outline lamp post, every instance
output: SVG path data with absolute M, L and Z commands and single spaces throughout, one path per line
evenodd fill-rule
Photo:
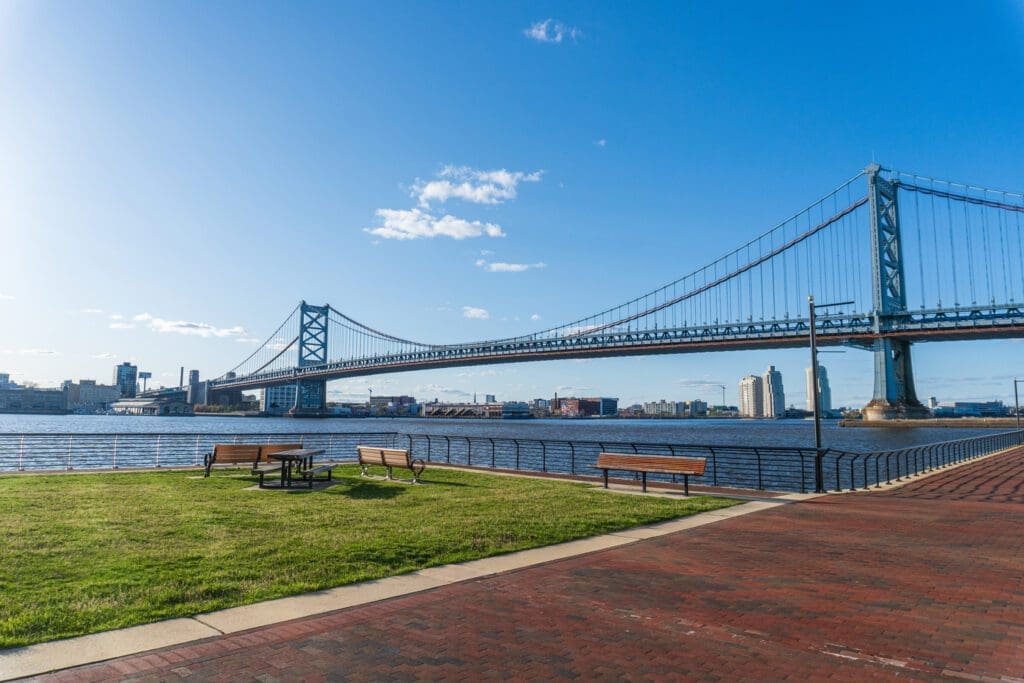
M 1016 427 L 1017 431 L 1019 432 L 1021 428 L 1021 421 L 1018 391 L 1018 384 L 1024 382 L 1022 379 L 1014 378 L 1014 395 L 1015 405 Z
M 816 309 L 839 306 L 852 305 L 852 301 L 816 305 L 813 296 L 808 296 L 809 314 L 809 335 L 811 359 L 813 402 L 815 441 L 815 493 L 824 493 L 823 458 L 824 451 L 822 443 L 821 420 L 818 355 L 816 333 Z

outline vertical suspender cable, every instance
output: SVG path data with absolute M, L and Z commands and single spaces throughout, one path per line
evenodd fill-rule
M 965 230 L 968 256 L 969 276 L 972 306 L 977 303 L 976 288 L 974 277 L 973 256 L 973 250 L 970 219 L 968 207 L 967 203 L 963 203 L 964 215 L 966 226 Z
M 916 229 L 918 261 L 921 292 L 921 308 L 925 309 L 925 296 L 924 273 L 923 262 L 924 264 L 924 246 L 922 238 L 920 215 L 919 197 L 919 193 L 914 192 L 914 207 Z M 907 253 L 908 249 L 903 252 Z
M 958 289 L 956 265 L 956 251 L 953 230 L 951 199 L 947 195 L 946 199 L 947 207 L 947 226 L 949 234 L 950 249 L 951 271 L 953 278 L 953 288 L 954 306 L 959 307 L 960 298 Z

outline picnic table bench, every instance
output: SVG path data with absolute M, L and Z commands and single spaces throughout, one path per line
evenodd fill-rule
M 706 459 L 698 458 L 636 454 L 606 453 L 602 452 L 599 455 L 595 469 L 603 469 L 604 487 L 608 489 L 608 470 L 615 470 L 642 473 L 642 491 L 647 492 L 647 473 L 653 473 L 683 475 L 685 495 L 689 496 L 688 485 L 688 476 L 701 476 L 705 473 Z
M 409 449 L 400 449 L 363 446 L 357 446 L 358 460 L 362 470 L 361 476 L 369 476 L 369 466 L 381 466 L 387 469 L 386 480 L 406 481 L 393 477 L 392 468 L 409 469 L 412 473 L 411 483 L 415 484 L 420 483 L 420 477 L 426 466 L 424 460 L 412 458 Z
M 261 486 L 264 474 L 282 470 L 282 463 L 273 463 L 269 456 L 278 452 L 302 448 L 302 444 L 216 444 L 211 452 L 204 455 L 204 477 L 209 477 L 213 465 L 230 465 L 249 464 L 253 474 L 260 474 Z

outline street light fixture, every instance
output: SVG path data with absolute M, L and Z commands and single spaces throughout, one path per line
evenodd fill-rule
M 823 458 L 823 451 L 821 425 L 821 417 L 818 357 L 816 334 L 816 309 L 823 308 L 851 305 L 855 302 L 850 301 L 825 304 L 815 304 L 813 296 L 808 296 L 809 314 L 809 330 L 812 378 L 813 404 L 815 440 L 815 493 L 824 493 Z

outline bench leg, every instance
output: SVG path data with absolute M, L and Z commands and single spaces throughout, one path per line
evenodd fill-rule
M 264 472 L 260 471 L 259 473 L 258 471 L 259 478 L 258 488 L 265 488 L 264 485 Z
M 604 469 L 603 472 L 603 478 L 604 488 L 607 489 L 609 484 L 608 473 L 608 469 Z
M 366 465 L 361 465 L 361 476 L 363 477 L 367 477 L 368 475 L 368 466 Z
M 688 474 L 684 474 L 684 493 L 687 497 L 689 496 L 688 485 Z
M 392 469 L 392 467 L 388 466 L 387 469 L 387 473 L 386 478 L 389 482 L 390 481 L 394 479 Z
M 642 491 L 646 493 L 647 491 L 647 472 L 643 472 L 642 475 Z

